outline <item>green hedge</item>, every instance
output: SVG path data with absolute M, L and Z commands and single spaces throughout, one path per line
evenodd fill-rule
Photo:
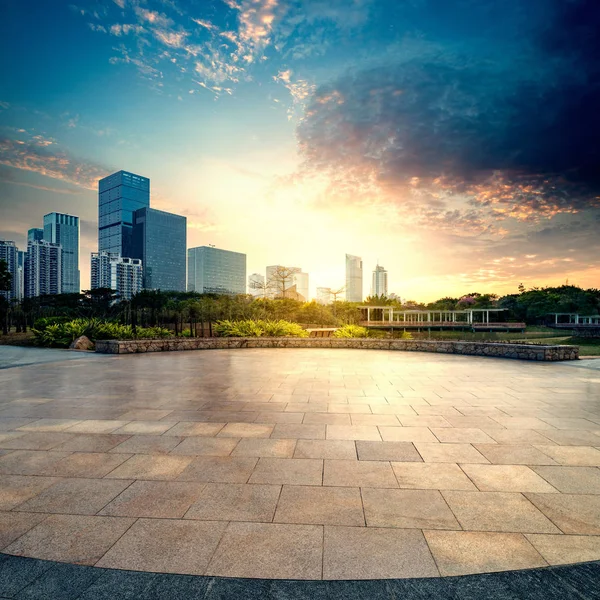
M 123 340 L 136 338 L 141 339 L 164 338 L 173 336 L 170 330 L 158 327 L 152 327 L 148 328 L 138 327 L 136 336 L 131 326 L 97 319 L 76 319 L 64 322 L 55 322 L 51 319 L 40 319 L 35 323 L 36 327 L 32 331 L 38 344 L 47 347 L 67 347 L 78 337 L 85 335 L 92 341 L 112 339 Z
M 260 320 L 241 320 L 237 321 L 223 320 L 217 322 L 213 329 L 216 334 L 221 337 L 308 337 L 308 332 L 302 328 L 299 324 L 283 320 L 274 321 Z

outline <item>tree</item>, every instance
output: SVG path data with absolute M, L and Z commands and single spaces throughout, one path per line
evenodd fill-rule
M 286 293 L 294 284 L 295 275 L 300 272 L 300 268 L 286 267 L 277 265 L 271 275 L 265 283 L 265 284 L 270 286 L 270 288 L 275 290 L 278 296 L 284 299 L 286 298 Z
M 273 282 L 271 279 L 267 280 L 259 280 L 251 278 L 249 284 L 249 288 L 255 290 L 260 290 L 262 298 L 266 298 L 273 289 Z

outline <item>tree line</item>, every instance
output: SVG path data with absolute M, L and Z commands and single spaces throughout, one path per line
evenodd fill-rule
M 360 304 L 338 300 L 325 305 L 314 302 L 305 302 L 288 297 L 269 298 L 263 297 L 258 298 L 244 294 L 237 296 L 153 290 L 144 290 L 128 301 L 120 300 L 114 290 L 103 288 L 83 291 L 79 294 L 65 294 L 27 298 L 19 302 L 10 302 L 0 294 L 0 317 L 5 335 L 11 329 L 22 332 L 34 326 L 36 319 L 51 317 L 70 319 L 91 318 L 110 320 L 134 327 L 167 327 L 177 334 L 197 335 L 212 334 L 212 324 L 221 320 L 283 320 L 322 327 L 356 324 L 361 321 Z M 520 284 L 517 293 L 503 296 L 473 292 L 457 297 L 444 297 L 428 304 L 410 300 L 402 302 L 398 298 L 368 297 L 363 304 L 374 306 L 389 306 L 405 310 L 459 310 L 467 308 L 507 308 L 507 320 L 541 325 L 548 320 L 549 313 L 560 312 L 591 315 L 600 313 L 600 289 L 585 289 L 571 285 L 527 289 Z M 4 261 L 0 261 L 0 292 L 11 290 L 11 276 Z

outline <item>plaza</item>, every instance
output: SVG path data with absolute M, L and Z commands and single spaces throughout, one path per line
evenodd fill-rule
M 0 351 L 0 493 L 0 551 L 8 555 L 131 571 L 276 580 L 369 580 L 442 577 L 527 569 L 600 560 L 600 365 L 594 359 L 552 364 L 487 358 L 367 350 L 275 349 L 216 350 L 136 355 L 107 355 L 4 347 Z

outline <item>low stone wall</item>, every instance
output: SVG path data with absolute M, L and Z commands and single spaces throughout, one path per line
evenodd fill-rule
M 412 340 L 341 338 L 222 338 L 183 338 L 148 340 L 96 341 L 96 353 L 123 354 L 169 351 L 244 348 L 340 348 L 393 350 L 497 357 L 541 361 L 578 360 L 579 350 L 578 346 L 524 344 L 506 343 L 428 340 Z

